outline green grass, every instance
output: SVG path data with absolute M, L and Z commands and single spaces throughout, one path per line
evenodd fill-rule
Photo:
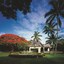
M 45 54 L 45 57 L 39 58 L 16 58 L 8 57 L 9 53 L 7 52 L 0 52 L 0 64 L 64 64 L 64 53 L 63 55 L 61 54 L 55 54 L 57 55 L 53 54 L 55 55 L 51 54 Z
M 9 55 L 9 52 L 0 52 L 0 57 L 4 57 Z
M 64 54 L 45 54 L 45 57 L 48 58 L 55 58 L 53 59 L 58 58 L 64 58 Z
M 47 58 L 53 62 L 55 62 L 59 64 L 64 64 L 64 54 L 45 54 L 45 58 Z

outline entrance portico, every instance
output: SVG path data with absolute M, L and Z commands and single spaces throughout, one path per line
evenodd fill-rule
M 37 50 L 38 53 L 41 53 L 41 47 L 29 47 L 29 50 L 30 52 L 34 50 Z

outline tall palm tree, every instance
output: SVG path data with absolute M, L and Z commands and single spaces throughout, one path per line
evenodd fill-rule
M 57 23 L 52 22 L 50 23 L 46 23 L 45 28 L 44 26 L 44 31 L 42 31 L 46 34 L 48 34 L 48 36 L 47 40 L 48 38 L 47 43 L 52 44 L 53 50 L 53 52 L 56 44 L 55 43 L 57 39 L 56 35 L 55 37 L 57 29 L 56 28 Z
M 63 17 L 64 19 L 64 1 L 62 0 L 50 0 L 49 4 L 52 6 L 50 10 L 50 11 L 45 14 L 45 17 L 48 17 L 46 23 L 50 23 L 53 22 L 57 23 L 57 29 L 59 29 L 59 26 L 60 28 L 62 24 L 61 21 L 60 17 Z M 57 38 L 58 36 L 58 30 L 57 31 Z M 52 20 L 56 20 L 56 22 L 54 21 Z M 57 49 L 57 44 L 56 47 Z
M 54 34 L 52 34 L 46 38 L 48 39 L 47 42 L 47 43 L 51 44 L 53 49 L 53 53 L 55 51 L 56 41 L 57 40 L 58 40 L 62 37 L 56 37 L 56 35 Z
M 46 34 L 48 34 L 48 36 L 49 36 L 55 33 L 55 31 L 56 31 L 58 30 L 54 27 L 58 24 L 53 22 L 51 23 L 46 23 L 46 26 L 45 24 L 43 32 Z
M 33 38 L 35 40 L 33 41 L 37 41 L 42 40 L 39 38 L 43 36 L 39 34 L 41 33 L 36 31 L 35 31 L 34 35 L 30 38 Z
M 49 40 L 46 40 L 50 42 L 48 42 L 51 46 L 52 44 L 53 51 L 54 53 L 55 49 L 55 45 L 56 37 L 53 33 L 52 35 L 46 38 Z
M 49 4 L 52 6 L 52 7 L 49 12 L 48 11 L 45 15 L 45 17 L 48 17 L 47 21 L 46 22 L 46 23 L 50 23 L 55 19 L 56 19 L 59 26 L 61 27 L 61 23 L 60 16 L 64 18 L 64 1 L 62 0 L 50 0 Z

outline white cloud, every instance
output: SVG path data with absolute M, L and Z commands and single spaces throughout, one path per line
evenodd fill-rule
M 0 35 L 6 34 L 7 33 L 1 32 L 0 31 Z
M 44 6 L 42 6 L 43 5 L 43 2 L 46 2 L 46 1 L 43 1 L 43 0 L 39 1 L 39 0 L 33 0 L 32 5 L 31 5 L 31 13 L 28 13 L 27 15 L 24 16 L 23 14 L 21 16 L 19 11 L 17 15 L 18 15 L 18 18 L 17 18 L 18 20 L 17 21 L 19 23 L 19 26 L 16 25 L 14 26 L 14 32 L 20 36 L 22 36 L 25 37 L 27 40 L 30 40 L 32 35 L 33 35 L 34 31 L 39 31 L 39 32 L 42 32 L 42 29 L 43 27 L 41 26 L 42 23 L 44 25 L 45 22 L 47 20 L 44 17 L 45 12 L 48 10 L 45 10 L 43 7 L 47 5 L 45 3 Z M 43 40 L 40 42 L 45 43 L 46 40 L 45 37 L 47 36 L 44 33 L 41 33 L 42 34 L 42 37 L 41 40 Z M 39 2 L 41 2 L 39 3 Z M 38 2 L 37 1 L 38 1 Z M 36 3 L 37 2 L 37 3 Z
M 33 12 L 29 13 L 25 16 L 23 16 L 23 19 L 21 15 L 19 18 L 20 19 L 16 21 L 21 25 L 19 26 L 21 26 L 27 29 L 32 31 L 35 30 L 37 29 L 35 28 L 41 28 L 39 26 L 40 24 L 44 24 L 46 20 L 45 21 L 44 15 L 44 11 L 39 11 L 41 12 Z
M 23 31 L 21 30 L 15 30 L 15 33 L 20 36 L 26 38 L 27 40 L 31 40 L 31 36 L 33 35 L 33 32 L 24 30 Z
M 32 39 L 31 36 L 33 36 L 34 32 L 35 31 L 22 30 L 24 31 L 17 29 L 15 29 L 15 33 L 20 36 L 26 38 L 27 40 L 31 40 Z M 44 39 L 48 36 L 43 33 L 39 33 L 43 36 L 41 38 L 41 43 L 44 44 L 45 44 L 46 39 Z

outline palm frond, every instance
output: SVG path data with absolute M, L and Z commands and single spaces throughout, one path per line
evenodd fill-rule
M 57 27 L 57 23 L 53 22 L 53 29 L 56 25 Z
M 38 39 L 39 41 L 41 36 L 42 38 L 42 35 L 40 35 L 40 32 L 35 31 L 33 36 L 30 38 L 32 38 L 37 41 Z
M 63 17 L 64 19 L 64 11 L 61 11 L 60 13 L 61 17 Z
M 52 8 L 50 11 L 45 14 L 45 19 L 48 15 L 49 16 L 55 13 L 55 12 Z
M 52 14 L 51 17 L 50 15 L 46 21 L 47 24 L 51 19 L 53 16 Z
M 54 15 L 49 22 L 50 23 L 52 23 L 55 17 L 55 15 Z
M 35 36 L 30 37 L 33 38 Z
M 41 37 L 43 36 L 41 35 L 37 35 Z
M 54 31 L 58 31 L 58 29 L 53 29 Z
M 58 7 L 58 3 L 60 3 L 56 0 L 52 0 L 48 3 L 52 6 L 53 9 L 57 9 Z
M 41 40 L 39 37 L 38 40 Z
M 60 28 L 62 24 L 60 18 L 58 18 L 58 23 Z

